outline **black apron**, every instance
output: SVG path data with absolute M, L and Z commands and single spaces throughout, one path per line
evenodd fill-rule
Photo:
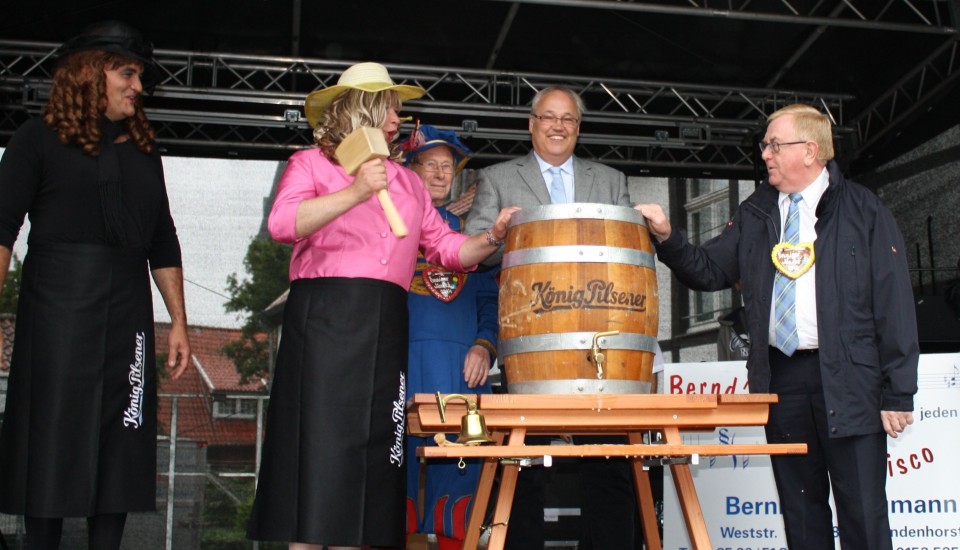
M 155 510 L 156 486 L 156 384 L 152 297 L 146 257 L 142 251 L 126 251 L 98 244 L 57 243 L 31 246 L 24 261 L 5 416 L 0 439 L 0 512 L 38 517 L 87 517 L 97 514 Z
M 247 532 L 251 539 L 347 546 L 403 547 L 405 527 L 405 378 L 408 338 L 407 291 L 392 283 L 364 278 L 324 278 L 293 281 L 285 308 L 283 328 L 272 387 L 257 493 Z

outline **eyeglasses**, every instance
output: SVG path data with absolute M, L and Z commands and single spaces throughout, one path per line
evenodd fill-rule
M 439 164 L 434 161 L 427 161 L 426 163 L 414 162 L 414 164 L 418 164 L 424 167 L 424 170 L 430 172 L 435 172 L 439 171 L 445 174 L 449 174 L 453 173 L 454 169 L 454 165 L 449 163 Z
M 558 122 L 568 128 L 574 128 L 580 121 L 580 119 L 568 116 L 560 117 L 550 114 L 543 115 L 531 114 L 530 116 L 538 120 L 545 125 L 551 126 Z
M 768 147 L 775 153 L 780 153 L 781 148 L 784 146 L 796 144 L 802 144 L 807 143 L 808 140 L 801 140 L 803 141 L 783 142 L 773 142 L 769 143 L 765 142 L 761 142 L 758 144 L 762 155 Z

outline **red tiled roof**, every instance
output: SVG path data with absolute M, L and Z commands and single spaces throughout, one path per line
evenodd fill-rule
M 211 446 L 254 446 L 256 442 L 256 419 L 212 419 L 212 399 L 209 395 L 202 397 L 177 397 L 177 438 L 203 442 Z M 160 397 L 158 405 L 158 415 L 159 431 L 167 436 L 171 433 L 173 397 Z M 202 383 L 196 369 L 189 369 L 176 383 L 181 386 L 191 385 L 198 388 Z M 161 394 L 182 393 L 181 391 L 170 392 L 167 386 L 170 379 L 161 380 Z
M 261 393 L 265 391 L 266 381 L 261 378 L 251 378 L 244 384 L 240 384 L 240 376 L 231 360 L 221 353 L 222 348 L 228 343 L 240 339 L 241 331 L 237 329 L 227 329 L 203 327 L 189 327 L 189 336 L 192 353 L 198 362 L 205 376 L 212 385 L 210 391 L 238 393 L 256 392 Z M 165 352 L 170 325 L 166 323 L 157 323 L 155 328 L 156 336 L 156 349 L 158 353 Z
M 222 354 L 221 349 L 227 343 L 240 338 L 241 331 L 235 330 L 201 327 L 190 327 L 189 335 L 193 360 L 178 381 L 161 375 L 158 386 L 160 394 L 185 394 L 190 397 L 177 397 L 178 416 L 177 421 L 178 438 L 201 441 L 213 446 L 253 446 L 256 440 L 256 419 L 213 419 L 213 395 L 232 394 L 264 394 L 266 390 L 263 379 L 252 379 L 245 384 L 239 384 L 240 376 L 232 362 Z M 172 397 L 161 397 L 159 402 L 158 417 L 161 432 L 169 435 L 171 430 L 171 417 Z M 170 327 L 169 323 L 157 323 L 156 328 L 156 348 L 160 353 L 165 350 Z
M 193 397 L 177 397 L 177 438 L 213 443 L 216 438 L 212 416 L 212 399 L 197 369 L 190 365 L 179 379 L 173 380 L 164 374 L 159 374 L 158 387 L 160 395 L 158 406 L 159 431 L 167 435 L 171 435 L 173 397 L 161 397 L 165 394 L 191 395 Z

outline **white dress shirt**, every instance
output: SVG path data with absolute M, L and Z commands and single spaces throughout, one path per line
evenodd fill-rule
M 574 177 L 573 156 L 571 155 L 566 161 L 558 166 L 561 170 L 561 177 L 564 183 L 564 189 L 568 202 L 575 202 L 574 187 Z M 554 166 L 542 159 L 534 150 L 534 156 L 539 166 L 546 188 L 549 194 L 551 184 L 553 177 L 549 170 Z

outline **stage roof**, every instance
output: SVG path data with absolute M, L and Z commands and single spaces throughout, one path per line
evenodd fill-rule
M 146 2 L 37 0 L 5 3 L 0 32 L 0 146 L 25 116 L 42 108 L 51 48 L 91 22 L 114 17 L 138 27 L 155 43 L 167 78 L 149 105 L 167 153 L 238 158 L 286 158 L 293 149 L 310 144 L 309 130 L 299 113 L 306 92 L 335 82 L 340 71 L 352 62 L 372 60 L 387 64 L 395 78 L 429 88 L 428 98 L 405 105 L 405 112 L 430 123 L 464 132 L 466 143 L 479 152 L 475 166 L 524 153 L 528 147 L 525 114 L 534 90 L 549 83 L 566 83 L 583 92 L 591 113 L 584 121 L 579 155 L 610 163 L 632 175 L 755 176 L 756 138 L 762 131 L 765 115 L 792 101 L 813 102 L 836 117 L 839 149 L 852 174 L 867 172 L 959 122 L 960 104 L 957 82 L 957 0 L 616 1 L 612 0 L 501 1 L 497 0 L 413 0 L 405 2 L 339 2 L 300 0 L 219 0 Z

